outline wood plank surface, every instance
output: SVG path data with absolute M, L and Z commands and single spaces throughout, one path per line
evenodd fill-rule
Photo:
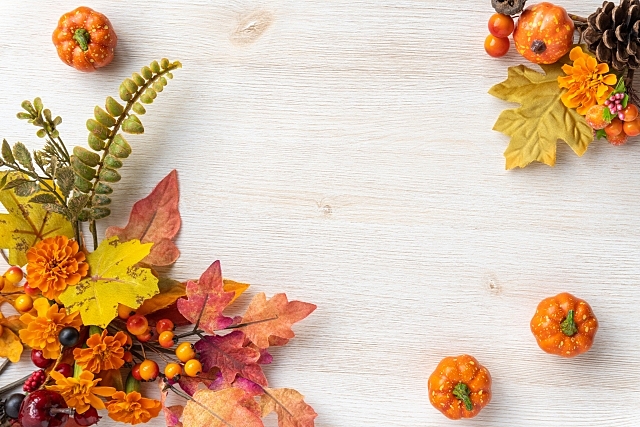
M 238 306 L 242 310 L 256 292 L 287 292 L 290 298 L 317 303 L 318 311 L 295 327 L 296 340 L 274 352 L 275 363 L 265 369 L 272 386 L 297 388 L 318 413 L 317 427 L 420 426 L 454 425 L 428 404 L 426 381 L 443 356 L 471 353 L 492 372 L 494 400 L 476 419 L 455 424 L 476 427 L 640 426 L 640 320 L 637 313 L 640 302 L 640 182 L 634 170 L 640 162 L 638 141 L 619 147 L 596 141 L 580 159 L 566 145 L 559 145 L 556 168 L 539 165 L 507 173 L 502 155 L 509 139 L 491 130 L 497 115 L 509 105 L 486 94 L 490 86 L 505 79 L 507 67 L 525 61 L 513 51 L 503 59 L 488 58 L 482 47 L 492 9 L 489 0 L 436 1 L 432 0 L 310 0 L 92 1 L 85 4 L 108 15 L 119 37 L 116 60 L 97 73 L 81 74 L 58 60 L 50 38 L 59 16 L 80 4 L 69 0 L 0 1 L 0 137 L 37 147 L 35 128 L 14 118 L 22 100 L 40 96 L 53 113 L 64 117 L 60 132 L 69 144 L 86 144 L 85 121 L 108 94 L 115 96 L 121 80 L 156 58 L 180 59 L 184 66 L 144 116 L 145 135 L 131 138 L 133 150 L 114 193 L 113 213 L 99 228 L 126 223 L 130 207 L 174 167 L 179 171 L 183 225 L 177 241 L 183 256 L 168 273 L 179 280 L 196 277 L 215 259 L 221 259 L 224 277 L 253 284 Z M 592 351 L 569 361 L 539 351 L 528 325 L 540 299 L 563 291 L 571 292 L 589 301 L 602 324 Z M 602 3 L 595 0 L 561 0 L 568 11 L 585 17 Z M 25 356 L 21 365 L 11 366 L 0 378 L 0 386 L 32 369 Z M 99 425 L 116 426 L 105 417 Z M 164 426 L 160 417 L 149 425 Z

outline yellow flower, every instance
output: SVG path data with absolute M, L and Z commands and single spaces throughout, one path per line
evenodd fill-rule
M 140 393 L 132 391 L 127 394 L 122 391 L 118 391 L 112 396 L 112 400 L 107 403 L 108 414 L 113 420 L 134 425 L 140 423 L 145 423 L 158 415 L 161 409 L 161 404 L 159 401 L 142 397 Z
M 562 68 L 566 75 L 558 77 L 559 87 L 568 89 L 562 96 L 562 102 L 569 108 L 575 108 L 579 114 L 585 115 L 589 108 L 597 104 L 603 104 L 613 91 L 611 86 L 615 86 L 617 82 L 617 78 L 615 74 L 605 74 L 609 72 L 609 66 L 605 63 L 598 63 L 596 59 L 588 54 L 583 52 L 581 47 L 577 46 L 571 50 L 570 55 L 573 65 L 566 64 Z
M 48 386 L 48 389 L 58 392 L 65 400 L 68 406 L 75 408 L 76 412 L 81 414 L 87 411 L 91 406 L 98 410 L 105 409 L 105 404 L 98 396 L 110 397 L 116 393 L 116 389 L 112 387 L 105 387 L 97 386 L 100 379 L 94 380 L 94 375 L 90 372 L 83 370 L 77 378 L 71 377 L 67 378 L 55 371 L 51 371 L 50 376 L 56 381 L 56 385 Z
M 79 329 L 82 325 L 78 312 L 67 314 L 65 308 L 58 309 L 58 304 L 49 305 L 49 301 L 45 298 L 37 298 L 33 304 L 37 316 L 27 313 L 23 314 L 19 319 L 28 326 L 19 331 L 20 339 L 32 348 L 42 350 L 44 358 L 55 359 L 60 355 L 60 343 L 58 337 L 60 330 L 69 326 Z
M 80 250 L 77 241 L 70 240 L 65 236 L 57 236 L 42 240 L 28 250 L 27 255 L 27 280 L 30 287 L 38 288 L 46 298 L 54 300 L 69 286 L 74 286 L 87 274 L 89 266 L 85 261 L 85 254 Z
M 94 373 L 98 373 L 102 370 L 119 369 L 124 365 L 124 350 L 123 346 L 127 343 L 127 337 L 125 333 L 121 331 L 117 332 L 115 336 L 108 336 L 106 329 L 100 334 L 96 333 L 90 336 L 86 342 L 87 348 L 76 348 L 73 353 L 76 363 L 80 365 L 83 369 Z

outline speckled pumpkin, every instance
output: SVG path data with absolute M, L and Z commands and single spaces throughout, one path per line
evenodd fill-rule
M 523 11 L 514 30 L 513 37 L 517 51 L 531 62 L 539 64 L 551 64 L 556 62 L 570 50 L 573 44 L 574 24 L 565 9 L 547 2 L 543 2 L 528 7 Z

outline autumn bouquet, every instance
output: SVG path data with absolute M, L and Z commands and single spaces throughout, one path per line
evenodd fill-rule
M 133 150 L 124 135 L 145 132 L 140 118 L 182 64 L 164 59 L 140 70 L 120 84 L 119 101 L 108 96 L 104 108 L 95 106 L 94 117 L 88 120 L 88 148 L 74 147 L 71 154 L 59 135 L 60 119 L 44 108 L 40 99 L 24 102 L 18 117 L 38 127 L 37 135 L 44 140 L 43 148 L 32 153 L 21 143 L 1 143 L 0 201 L 9 213 L 0 215 L 0 249 L 10 266 L 0 280 L 0 302 L 12 305 L 19 314 L 5 317 L 0 314 L 0 355 L 17 364 L 25 347 L 30 349 L 31 359 L 37 370 L 18 381 L 0 388 L 0 424 L 30 427 L 87 426 L 97 423 L 102 414 L 126 424 L 144 423 L 163 413 L 168 426 L 202 427 L 263 427 L 262 417 L 275 411 L 281 426 L 313 426 L 316 414 L 295 389 L 270 388 L 261 366 L 273 362 L 269 347 L 286 345 L 294 335 L 291 326 L 313 312 L 316 305 L 288 300 L 284 293 L 268 299 L 263 292 L 254 296 L 243 316 L 229 317 L 223 312 L 250 286 L 223 278 L 219 261 L 215 261 L 198 279 L 183 283 L 160 275 L 156 269 L 177 262 L 180 253 L 173 240 L 180 228 L 179 195 L 176 170 L 167 175 L 148 196 L 134 204 L 127 226 L 107 228 L 101 241 L 97 222 L 109 215 L 113 185 L 121 179 L 119 170 Z M 159 388 L 157 396 L 144 396 L 139 389 L 142 381 L 156 381 Z M 170 392 L 186 400 L 186 405 L 165 406 L 165 399 Z M 82 224 L 87 223 L 93 245 L 85 243 Z M 21 384 L 24 392 L 9 394 Z
M 511 44 L 508 37 L 512 34 L 516 50 L 527 60 L 540 65 L 544 74 L 522 65 L 509 68 L 507 80 L 491 88 L 489 93 L 503 100 L 520 104 L 518 108 L 503 111 L 493 129 L 512 137 L 505 153 L 507 169 L 526 166 L 535 160 L 553 166 L 556 160 L 556 143 L 560 139 L 566 142 L 578 156 L 583 155 L 594 138 L 605 138 L 613 145 L 624 145 L 630 137 L 640 135 L 640 119 L 637 112 L 640 102 L 632 87 L 634 73 L 640 66 L 640 0 L 621 0 L 618 5 L 607 1 L 587 18 L 570 14 L 562 7 L 546 2 L 530 5 L 525 10 L 525 0 L 491 0 L 496 12 L 489 20 L 489 35 L 485 41 L 485 49 L 491 56 L 500 57 L 507 53 Z M 516 24 L 512 16 L 520 14 Z

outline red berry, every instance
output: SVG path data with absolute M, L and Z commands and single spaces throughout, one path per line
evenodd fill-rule
M 491 34 L 496 37 L 503 38 L 510 36 L 514 30 L 515 25 L 512 17 L 511 16 L 498 13 L 494 13 L 490 18 L 488 22 L 488 28 Z
M 59 427 L 64 425 L 68 419 L 68 413 L 59 410 L 67 408 L 67 404 L 60 394 L 49 390 L 44 389 L 35 391 L 26 396 L 22 403 L 18 419 L 22 427 Z
M 44 358 L 42 350 L 32 349 L 31 354 L 31 359 L 34 365 L 40 368 L 46 368 L 51 365 L 53 361 L 52 359 L 48 359 Z
M 28 283 L 25 283 L 23 289 L 25 293 L 26 294 L 32 296 L 38 295 L 40 292 L 41 291 L 37 288 L 32 288 Z
M 127 323 L 127 329 L 131 334 L 136 335 L 142 335 L 146 333 L 148 329 L 148 321 L 144 316 L 136 314 L 128 318 Z
M 98 414 L 96 408 L 90 407 L 87 411 L 82 414 L 75 412 L 74 417 L 75 422 L 79 425 L 85 427 L 93 425 L 97 423 L 101 418 Z
M 131 371 L 131 375 L 134 376 L 132 377 L 139 381 L 142 381 L 142 378 L 140 374 L 140 365 L 139 363 L 135 365 L 134 365 Z
M 42 369 L 33 372 L 30 377 L 26 380 L 23 386 L 23 390 L 28 393 L 32 392 L 38 389 L 44 382 L 46 378 L 46 373 Z
M 501 57 L 505 55 L 509 51 L 510 47 L 510 42 L 508 38 L 502 38 L 496 37 L 490 34 L 485 40 L 484 46 L 486 51 L 490 56 L 495 57 Z
M 148 331 L 143 334 L 139 335 L 136 336 L 136 338 L 139 342 L 144 343 L 148 342 L 152 339 L 153 335 L 150 331 Z
M 156 329 L 159 334 L 166 331 L 173 331 L 175 327 L 173 322 L 169 319 L 160 319 L 156 324 Z
M 70 377 L 73 375 L 73 371 L 72 366 L 66 363 L 59 363 L 56 368 L 55 370 L 61 374 L 65 377 Z

